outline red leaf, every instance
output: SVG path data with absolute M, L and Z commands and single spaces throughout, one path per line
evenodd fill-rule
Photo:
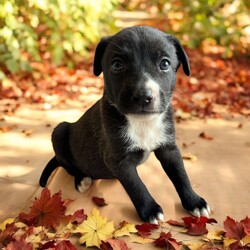
M 55 250 L 77 250 L 77 248 L 68 240 L 64 240 L 60 242 L 56 245 Z
M 40 250 L 48 250 L 46 249 L 55 250 L 77 250 L 77 249 L 69 240 L 65 240 L 61 241 L 58 243 L 54 240 L 50 241 L 49 241 L 44 244 L 41 244 L 39 248 L 37 249 Z
M 159 226 L 155 224 L 148 223 L 144 223 L 140 225 L 137 225 L 135 226 L 138 231 L 138 234 L 142 237 L 146 237 L 150 235 L 152 230 L 154 230 L 158 228 Z
M 92 196 L 92 201 L 99 207 L 106 206 L 107 205 L 104 199 L 105 198 L 93 197 Z
M 55 240 L 51 240 L 53 241 L 49 241 L 43 244 L 41 242 L 38 249 L 41 250 L 54 249 L 56 245 L 56 244 Z
M 187 227 L 188 227 L 192 224 L 203 223 L 208 224 L 217 223 L 217 221 L 216 220 L 212 218 L 208 218 L 203 216 L 199 217 L 194 217 L 191 216 L 187 217 L 183 217 L 182 219 Z
M 1 232 L 0 233 L 0 243 L 2 243 L 4 245 L 8 245 L 11 241 L 15 240 L 13 238 L 13 236 L 18 229 L 15 225 L 14 223 L 10 223 L 12 224 L 7 224 L 5 230 Z M 1 248 L 1 244 L 0 245 Z
M 204 235 L 208 233 L 208 231 L 206 227 L 206 224 L 202 223 L 199 223 L 195 224 L 191 224 L 186 233 L 189 235 L 196 236 L 200 236 Z
M 5 249 L 6 250 L 33 250 L 33 248 L 32 244 L 27 242 L 23 239 L 19 238 L 20 239 L 15 239 L 17 240 L 10 242 L 12 243 L 9 243 Z
M 217 223 L 217 221 L 216 220 L 212 218 L 210 219 L 206 217 L 200 216 L 202 217 L 196 218 L 198 217 L 194 217 L 188 216 L 190 217 L 186 217 L 182 218 L 187 228 L 188 229 L 186 233 L 193 236 L 200 236 L 205 234 L 208 233 L 206 226 L 207 223 L 211 224 L 212 223 Z
M 241 223 L 243 224 L 244 232 L 247 234 L 245 235 L 249 235 L 250 237 L 250 218 L 246 217 L 245 219 L 241 220 Z
M 154 241 L 155 245 L 156 246 L 161 248 L 165 247 L 166 249 L 173 250 L 179 250 L 181 249 L 180 244 L 181 243 L 179 243 L 173 238 L 171 233 L 169 231 L 167 234 L 163 232 L 161 232 L 160 236 Z
M 176 221 L 171 219 L 172 220 L 168 220 L 167 223 L 173 226 L 185 227 L 185 223 Z
M 102 243 L 100 247 L 101 250 L 131 250 L 131 248 L 128 248 L 127 244 L 122 240 L 114 239 L 109 239 L 111 240 L 103 241 L 102 242 Z
M 227 216 L 226 220 L 224 222 L 224 228 L 226 232 L 226 237 L 231 238 L 238 240 L 242 239 L 245 235 L 244 229 L 243 226 L 243 222 L 238 222 L 231 218 L 232 217 Z
M 87 215 L 85 213 L 84 215 L 84 210 L 82 209 L 75 211 L 73 215 L 72 216 L 72 222 L 77 224 L 81 224 L 83 221 L 87 219 Z
M 20 213 L 19 216 L 20 221 L 21 221 L 30 226 L 30 225 L 39 226 L 37 225 L 44 226 L 45 228 L 49 228 L 51 227 L 55 228 L 59 225 L 61 221 L 67 217 L 68 216 L 65 216 L 66 207 L 64 204 L 64 202 L 61 197 L 61 192 L 55 193 L 52 197 L 48 188 L 44 188 L 39 199 L 36 199 L 30 209 L 30 212 L 26 214 L 27 213 Z

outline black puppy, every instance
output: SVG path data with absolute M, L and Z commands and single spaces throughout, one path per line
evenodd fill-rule
M 136 167 L 147 159 L 149 154 L 152 150 L 161 163 L 165 171 L 173 183 L 180 197 L 183 207 L 195 216 L 209 216 L 210 210 L 205 200 L 196 194 L 193 190 L 183 165 L 182 157 L 175 142 L 175 134 L 173 113 L 171 100 L 176 80 L 176 73 L 181 63 L 186 76 L 190 74 L 189 62 L 186 53 L 177 39 L 158 30 L 147 26 L 137 26 L 124 29 L 115 35 L 103 38 L 96 48 L 94 63 L 94 73 L 97 77 L 103 71 L 105 84 L 103 97 L 93 106 L 75 123 L 63 122 L 56 127 L 52 135 L 52 139 L 55 155 L 45 168 L 40 179 L 40 185 L 44 187 L 52 171 L 59 166 L 64 167 L 69 173 L 75 177 L 75 186 L 80 191 L 85 191 L 90 185 L 93 179 L 118 178 L 130 197 L 141 219 L 155 224 L 160 220 L 164 220 L 162 208 L 157 204 L 150 194 L 138 175 Z

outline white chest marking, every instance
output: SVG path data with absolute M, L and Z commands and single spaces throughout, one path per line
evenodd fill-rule
M 128 123 L 124 131 L 123 136 L 124 139 L 129 142 L 130 145 L 127 151 L 131 151 L 141 149 L 148 151 L 152 151 L 161 145 L 167 142 L 166 128 L 164 122 L 164 114 L 156 115 L 127 115 Z

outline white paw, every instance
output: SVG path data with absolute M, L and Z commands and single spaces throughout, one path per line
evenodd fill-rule
M 201 208 L 203 209 L 196 208 L 192 211 L 190 211 L 191 214 L 196 217 L 200 217 L 203 216 L 209 218 L 209 216 L 211 213 L 210 207 L 207 205 L 206 208 Z
M 151 219 L 150 217 L 149 223 L 158 225 L 159 223 L 159 221 L 164 222 L 164 217 L 163 213 L 159 212 L 159 214 L 158 212 L 155 218 L 153 215 Z
M 89 177 L 84 177 L 81 182 L 77 187 L 77 190 L 82 193 L 87 191 L 90 187 L 92 183 L 92 179 Z

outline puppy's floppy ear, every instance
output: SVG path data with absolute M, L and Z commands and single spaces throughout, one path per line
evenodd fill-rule
M 190 66 L 188 57 L 184 49 L 178 39 L 171 35 L 167 35 L 168 38 L 172 41 L 174 46 L 175 46 L 177 55 L 179 60 L 182 65 L 184 73 L 188 76 L 190 75 Z M 178 67 L 179 68 L 180 64 Z
M 97 46 L 95 51 L 94 64 L 94 75 L 99 76 L 103 70 L 102 67 L 101 63 L 103 55 L 104 55 L 105 50 L 108 43 L 108 38 L 110 37 L 103 37 Z

